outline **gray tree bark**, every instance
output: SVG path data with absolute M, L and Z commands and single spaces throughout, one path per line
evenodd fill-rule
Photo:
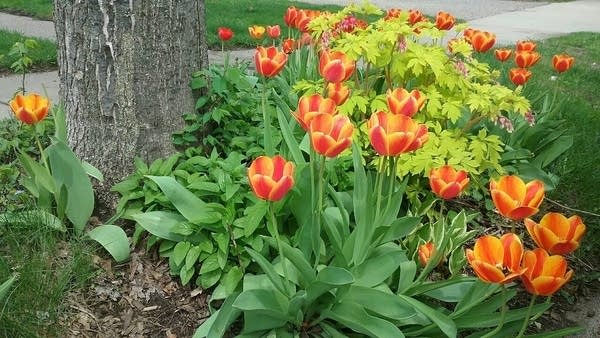
M 80 157 L 98 168 L 105 175 L 105 182 L 97 187 L 97 196 L 104 208 L 112 208 L 116 196 L 111 197 L 108 191 L 112 185 L 132 172 L 134 157 L 138 156 L 147 161 L 172 153 L 171 133 L 184 125 L 180 115 L 193 110 L 194 104 L 191 91 L 188 86 L 191 72 L 208 65 L 204 20 L 204 0 L 54 0 L 54 19 L 57 37 L 60 86 L 60 95 L 67 113 L 69 143 Z

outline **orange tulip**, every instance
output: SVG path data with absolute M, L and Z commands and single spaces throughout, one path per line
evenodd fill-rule
M 499 213 L 503 216 L 513 220 L 520 220 L 538 213 L 538 208 L 544 197 L 544 184 L 539 180 L 534 180 L 525 184 L 520 177 L 512 176 L 503 176 L 497 181 L 492 180 L 490 183 L 490 188 L 492 199 Z
M 552 61 L 554 69 L 559 73 L 565 72 L 566 71 L 570 69 L 574 61 L 574 57 L 572 57 L 566 54 L 557 54 L 559 55 L 554 55 Z
M 47 116 L 50 104 L 48 98 L 35 93 L 24 95 L 18 94 L 8 103 L 16 118 L 26 124 L 34 124 L 42 120 Z
M 425 102 L 425 96 L 420 93 L 416 88 L 410 92 L 403 88 L 398 88 L 392 91 L 390 90 L 387 91 L 387 104 L 389 108 L 391 113 L 405 115 L 411 117 L 417 113 L 423 106 Z
M 481 280 L 490 283 L 498 283 L 502 284 L 507 283 L 521 275 L 525 271 L 521 267 L 521 259 L 523 255 L 523 246 L 518 236 L 514 234 L 510 233 L 504 235 L 500 238 L 490 235 L 483 236 L 476 240 L 473 250 L 469 249 L 466 250 L 467 259 L 473 270 Z
M 434 242 L 428 242 L 418 247 L 418 254 L 419 262 L 422 266 L 426 266 L 430 259 L 435 255 L 436 251 L 435 247 L 433 243 Z
M 540 54 L 534 51 L 521 51 L 516 53 L 515 58 L 515 64 L 520 68 L 526 68 L 530 67 L 534 65 L 538 62 L 540 58 Z
M 304 96 L 299 99 L 297 110 L 293 114 L 296 119 L 305 131 L 310 131 L 310 124 L 312 119 L 317 115 L 324 113 L 331 115 L 337 115 L 337 107 L 334 101 L 329 98 L 324 98 L 318 94 L 314 94 L 310 96 Z
M 218 36 L 221 41 L 226 41 L 230 40 L 233 36 L 234 35 L 232 30 L 230 28 L 224 27 L 219 27 L 218 30 Z
M 291 54 L 295 49 L 295 40 L 291 38 L 287 38 L 289 39 L 285 39 L 282 44 L 282 50 L 287 54 Z
M 350 89 L 342 82 L 338 82 L 336 83 L 329 83 L 327 86 L 328 98 L 332 99 L 338 106 L 343 104 L 348 98 L 350 93 Z
M 249 35 L 254 39 L 259 40 L 263 38 L 266 30 L 264 26 L 254 25 L 249 27 L 248 26 Z
M 284 15 L 284 21 L 285 23 L 288 27 L 297 28 L 296 24 L 296 20 L 298 13 L 297 7 L 291 6 L 289 7 L 288 7 L 285 14 Z
M 500 49 L 496 49 L 494 52 L 496 59 L 502 62 L 504 62 L 509 59 L 509 58 L 512 54 L 512 50 L 510 49 L 502 48 Z
M 524 68 L 514 68 L 509 71 L 509 77 L 512 82 L 516 85 L 522 85 L 526 83 L 530 78 L 532 74 L 530 71 Z
M 449 30 L 454 26 L 455 22 L 455 17 L 449 13 L 443 11 L 439 11 L 437 14 L 436 19 L 436 27 L 440 30 Z
M 353 126 L 348 117 L 343 115 L 335 115 L 335 116 L 325 113 L 316 115 L 311 121 L 310 126 L 310 135 L 313 147 L 317 153 L 329 157 L 335 157 L 350 146 L 352 142 Z
M 528 292 L 535 295 L 550 296 L 557 291 L 570 280 L 573 274 L 573 270 L 567 271 L 567 262 L 565 258 L 559 255 L 550 256 L 546 251 L 540 248 L 524 252 L 522 267 L 527 270 L 520 276 L 523 284 Z
M 535 43 L 532 41 L 518 41 L 516 45 L 516 50 L 517 52 L 524 51 L 534 51 L 536 48 L 536 43 Z
M 266 30 L 267 32 L 267 33 L 271 39 L 278 39 L 281 34 L 281 30 L 279 25 L 276 25 L 272 26 L 267 26 Z
M 445 165 L 441 167 L 430 170 L 429 178 L 430 186 L 433 192 L 442 199 L 450 199 L 454 198 L 464 191 L 469 181 L 467 173 L 463 170 L 457 171 L 450 165 Z
M 545 249 L 548 253 L 553 254 L 565 255 L 574 251 L 579 247 L 579 243 L 586 230 L 586 227 L 579 216 L 573 216 L 567 219 L 563 214 L 551 212 L 543 216 L 539 224 L 528 218 L 526 218 L 524 222 L 528 232 L 538 247 Z
M 401 15 L 402 11 L 401 9 L 397 8 L 392 8 L 388 10 L 387 11 L 384 20 L 389 20 L 394 18 L 398 18 Z
M 296 28 L 300 30 L 302 32 L 308 32 L 308 25 L 314 18 L 318 17 L 321 13 L 321 12 L 317 10 L 312 10 L 305 9 L 301 10 L 298 10 L 295 22 Z
M 478 52 L 485 52 L 491 48 L 495 43 L 495 34 L 488 32 L 475 30 L 470 36 L 470 42 L 474 50 Z
M 421 147 L 428 139 L 428 133 L 426 125 L 419 124 L 407 116 L 388 113 L 381 111 L 373 114 L 369 120 L 367 125 L 369 129 L 369 135 L 371 143 L 378 154 L 385 156 L 396 156 L 402 153 L 413 151 Z
M 252 189 L 258 198 L 270 201 L 277 201 L 283 198 L 294 185 L 294 164 L 287 161 L 279 155 L 273 157 L 261 156 L 255 159 L 251 164 L 248 171 L 248 179 Z
M 466 28 L 463 32 L 463 36 L 470 44 L 471 42 L 471 38 L 475 32 L 479 31 L 478 30 L 471 28 Z
M 419 22 L 425 21 L 425 17 L 423 15 L 421 11 L 417 10 L 410 9 L 409 12 L 408 21 L 410 25 L 414 25 Z
M 328 82 L 342 82 L 347 80 L 351 76 L 355 69 L 355 62 L 346 56 L 346 54 L 341 51 L 322 51 L 320 58 L 319 70 L 322 77 Z
M 277 75 L 283 68 L 286 63 L 287 59 L 287 54 L 279 51 L 273 46 L 267 48 L 260 46 L 258 46 L 255 55 L 255 63 L 257 72 L 262 75 L 266 77 L 273 77 Z

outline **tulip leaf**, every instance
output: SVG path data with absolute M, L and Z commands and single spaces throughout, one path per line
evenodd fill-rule
M 359 304 L 352 302 L 340 302 L 335 305 L 329 310 L 323 311 L 322 316 L 323 317 L 332 319 L 357 332 L 372 337 L 404 337 L 404 334 L 391 322 L 371 315 L 366 311 L 364 307 Z
M 305 160 L 300 150 L 300 146 L 292 132 L 290 128 L 284 113 L 281 107 L 278 107 L 277 111 L 277 115 L 279 124 L 283 138 L 287 146 L 291 156 L 295 164 L 305 163 Z M 278 94 L 273 94 L 276 96 Z
M 585 328 L 577 326 L 578 327 L 571 327 L 553 331 L 540 333 L 539 334 L 527 335 L 523 337 L 527 338 L 555 338 L 570 337 L 581 333 L 585 331 Z
M 353 142 L 352 148 L 354 172 L 355 177 L 354 184 L 353 200 L 354 204 L 354 215 L 356 223 L 352 261 L 356 265 L 363 263 L 367 255 L 374 229 L 372 222 L 373 218 L 372 211 L 373 207 L 368 203 L 369 189 L 368 179 L 363 166 L 361 149 L 357 144 Z
M 104 249 L 108 251 L 115 261 L 122 262 L 128 259 L 130 254 L 129 243 L 126 233 L 121 227 L 109 224 L 105 224 L 97 227 L 88 232 L 87 235 L 92 239 L 101 244 Z
M 417 313 L 410 304 L 403 299 L 390 293 L 371 288 L 356 286 L 352 286 L 344 296 L 342 300 L 344 302 L 348 301 L 360 304 L 370 311 L 382 316 L 398 321 L 402 321 L 417 315 Z
M 355 285 L 369 287 L 373 287 L 381 283 L 391 276 L 398 268 L 401 262 L 407 260 L 402 250 L 398 249 L 397 250 L 391 251 L 375 257 L 370 258 L 365 261 L 354 269 L 353 268 L 353 273 L 356 277 L 356 281 Z
M 288 243 L 283 242 L 281 243 L 284 257 L 291 262 L 300 274 L 299 276 L 300 278 L 299 282 L 301 286 L 306 287 L 310 283 L 316 279 L 316 276 L 313 268 L 299 249 L 291 247 Z M 276 249 L 277 245 L 276 241 L 270 237 L 263 238 L 268 242 L 270 246 Z
M 457 326 L 449 317 L 445 315 L 441 312 L 436 310 L 413 298 L 407 296 L 401 295 L 397 295 L 404 300 L 409 304 L 417 311 L 421 313 L 431 320 L 446 336 L 451 337 L 457 337 Z M 498 316 L 495 317 L 498 319 Z
M 132 215 L 132 218 L 143 228 L 150 233 L 160 238 L 170 240 L 176 242 L 180 242 L 185 240 L 186 237 L 175 233 L 171 231 L 182 222 L 187 221 L 184 217 L 177 213 L 166 211 L 153 211 L 149 212 Z
M 275 287 L 278 290 L 282 293 L 286 295 L 288 294 L 284 282 L 282 278 L 275 270 L 274 266 L 265 258 L 259 253 L 250 248 L 247 247 L 246 250 L 248 253 L 257 263 L 265 273 L 271 282 Z
M 459 301 L 455 308 L 455 313 L 458 314 L 464 313 L 466 311 L 479 304 L 490 296 L 498 290 L 499 290 L 500 286 L 499 284 L 492 283 L 486 283 L 478 279 L 477 279 L 463 299 Z
M 462 328 L 481 328 L 497 326 L 502 318 L 498 312 L 488 313 L 477 313 L 471 310 L 468 315 L 465 315 L 455 319 L 454 321 L 457 327 Z M 508 323 L 514 321 L 522 321 L 525 317 L 528 309 L 525 307 L 518 309 L 510 310 L 505 313 L 504 323 Z M 552 303 L 540 303 L 532 307 L 532 316 L 545 311 L 551 307 Z
M 241 311 L 233 306 L 233 304 L 239 295 L 239 293 L 235 293 L 227 297 L 221 307 L 214 313 L 203 323 L 198 328 L 194 333 L 193 338 L 216 337 L 223 337 L 231 325 L 241 313 Z

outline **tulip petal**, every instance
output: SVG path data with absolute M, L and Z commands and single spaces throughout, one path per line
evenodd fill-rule
M 475 260 L 480 260 L 486 262 L 495 266 L 502 266 L 504 258 L 504 249 L 501 240 L 495 237 L 490 235 L 485 235 L 476 240 L 474 247 L 474 254 Z
M 511 211 L 517 207 L 518 203 L 517 201 L 513 199 L 507 194 L 503 191 L 499 190 L 492 190 L 491 193 L 492 199 L 499 213 L 507 218 Z
M 475 260 L 470 263 L 477 276 L 484 281 L 491 283 L 499 283 L 505 279 L 505 276 L 501 270 L 492 265 L 482 261 Z
M 259 198 L 264 199 L 269 199 L 269 195 L 275 185 L 275 183 L 270 177 L 262 175 L 255 175 L 249 178 L 250 184 L 254 192 Z
M 444 199 L 452 199 L 459 195 L 461 193 L 462 189 L 460 185 L 457 183 L 454 182 L 447 184 L 444 188 L 440 190 L 440 196 Z
M 536 214 L 539 210 L 539 209 L 532 207 L 526 206 L 522 206 L 524 207 L 519 207 L 512 210 L 508 213 L 507 217 L 513 220 L 520 220 L 531 216 Z
M 531 287 L 535 290 L 535 294 L 543 296 L 549 296 L 553 294 L 561 288 L 568 280 L 562 277 L 540 276 L 531 281 Z
M 292 177 L 290 176 L 285 176 L 278 182 L 274 185 L 268 197 L 269 197 L 268 200 L 273 201 L 278 201 L 282 199 L 292 187 L 294 185 L 294 181 Z

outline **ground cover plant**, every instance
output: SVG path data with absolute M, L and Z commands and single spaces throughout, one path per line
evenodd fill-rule
M 15 54 L 11 54 L 11 49 L 13 49 L 16 43 L 24 43 L 27 39 L 31 39 L 35 41 L 35 46 L 31 48 L 27 53 L 31 60 L 31 68 L 34 70 L 42 70 L 57 67 L 56 58 L 57 54 L 54 42 L 45 39 L 29 38 L 18 33 L 0 30 L 0 55 L 2 56 L 0 59 L 0 73 L 5 73 L 13 71 L 12 65 L 18 60 L 20 56 Z

